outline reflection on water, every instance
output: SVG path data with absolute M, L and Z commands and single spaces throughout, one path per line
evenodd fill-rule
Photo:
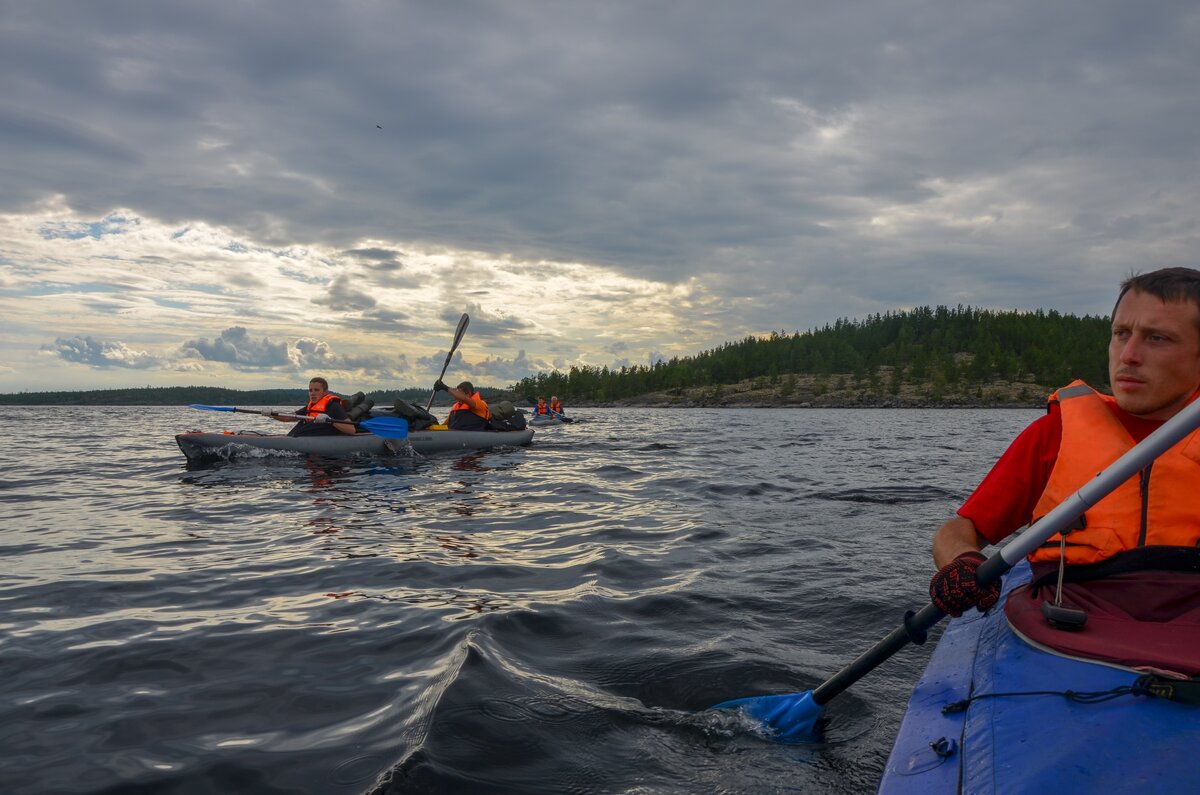
M 198 792 L 859 792 L 873 789 L 927 648 L 907 651 L 839 697 L 829 710 L 824 745 L 776 746 L 707 706 L 735 696 L 809 690 L 892 628 L 908 608 L 925 600 L 929 533 L 959 503 L 1010 438 L 1039 414 L 1035 411 L 578 410 L 577 422 L 537 433 L 533 446 L 463 454 L 322 459 L 270 454 L 188 468 L 171 437 L 198 422 L 183 408 L 36 409 L 0 412 L 9 457 L 22 465 L 5 468 L 0 493 L 9 520 L 0 537 L 0 675 L 1 792 L 100 792 L 113 788 Z

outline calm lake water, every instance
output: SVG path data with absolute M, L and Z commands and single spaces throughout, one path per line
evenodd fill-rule
M 278 429 L 262 418 L 154 407 L 0 409 L 0 500 L 5 516 L 0 537 L 0 793 L 675 793 L 870 792 L 878 782 L 907 698 L 934 644 L 908 648 L 829 704 L 824 743 L 800 746 L 771 743 L 709 706 L 723 699 L 810 690 L 900 623 L 905 610 L 927 602 L 931 531 L 954 511 L 1014 435 L 1040 414 L 1038 410 L 830 410 L 578 409 L 577 423 L 539 430 L 531 447 L 470 454 L 321 460 L 275 455 L 188 469 L 172 437 L 183 430 Z

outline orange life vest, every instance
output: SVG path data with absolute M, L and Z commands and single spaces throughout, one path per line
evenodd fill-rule
M 314 403 L 311 400 L 307 405 L 304 412 L 306 416 L 315 417 L 322 413 L 326 413 L 326 409 L 330 402 L 335 401 L 342 404 L 341 398 L 333 393 L 327 392 L 324 396 Z
M 485 421 L 490 420 L 490 412 L 485 401 L 481 397 L 478 391 L 471 395 L 471 400 L 480 408 L 476 409 L 472 409 L 470 404 L 463 402 L 456 402 L 451 408 L 451 414 L 457 411 L 467 411 L 480 417 Z
M 1066 533 L 1065 560 L 1072 565 L 1102 561 L 1121 551 L 1148 545 L 1194 546 L 1200 541 L 1200 513 L 1196 507 L 1196 492 L 1200 482 L 1200 429 L 1190 434 L 1085 512 L 1082 526 Z M 1046 486 L 1032 515 L 1040 518 L 1080 488 L 1104 468 L 1134 446 L 1134 439 L 1108 406 L 1116 402 L 1078 380 L 1052 394 L 1049 400 L 1060 402 L 1062 433 L 1058 456 Z M 1029 555 L 1030 560 L 1057 562 L 1060 556 L 1060 536 L 1056 534 L 1045 544 Z
M 550 412 L 562 414 L 562 406 L 560 401 L 553 401 L 548 404 Z
M 543 402 L 539 402 L 535 408 L 534 413 L 540 415 L 545 415 L 549 413 L 549 407 Z

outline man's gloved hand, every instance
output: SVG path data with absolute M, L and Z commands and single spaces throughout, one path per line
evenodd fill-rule
M 447 391 L 448 393 L 449 388 L 444 382 L 439 379 L 435 383 L 433 387 L 435 391 Z
M 315 423 L 328 423 L 332 421 L 328 414 L 322 413 L 318 413 L 311 421 Z
M 276 415 L 277 411 L 273 409 L 266 409 L 260 411 L 261 415 L 268 417 L 272 417 Z
M 933 604 L 941 611 L 953 617 L 960 617 L 965 610 L 976 606 L 982 611 L 989 609 L 997 603 L 1000 594 L 1001 584 L 999 580 L 981 588 L 976 580 L 976 569 L 987 559 L 978 551 L 969 551 L 961 554 L 940 569 L 932 578 L 930 584 L 930 594 Z

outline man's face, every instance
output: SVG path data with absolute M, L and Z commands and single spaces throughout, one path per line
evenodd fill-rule
M 313 382 L 309 384 L 308 389 L 310 401 L 314 401 L 319 399 L 325 395 L 328 390 L 318 382 Z
M 1179 411 L 1200 384 L 1200 330 L 1197 325 L 1200 307 L 1190 301 L 1163 301 L 1155 296 L 1130 290 L 1121 299 L 1114 313 L 1109 350 L 1109 379 L 1118 405 L 1127 412 L 1148 419 L 1167 420 Z

